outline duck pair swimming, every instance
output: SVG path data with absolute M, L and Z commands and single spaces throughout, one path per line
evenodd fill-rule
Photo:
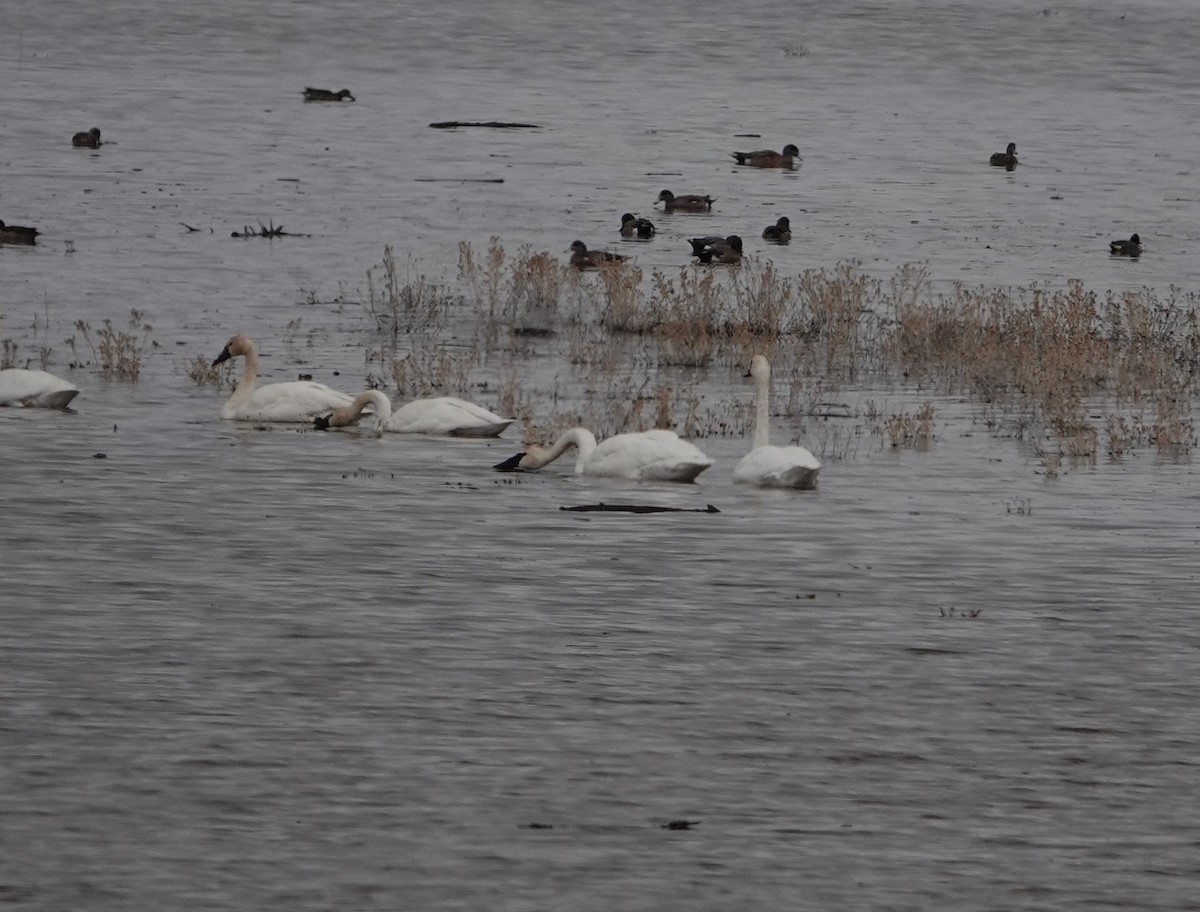
M 657 229 L 649 219 L 637 217 L 630 213 L 624 213 L 621 217 L 621 225 L 619 231 L 622 237 L 630 238 L 649 239 L 655 235 Z
M 721 264 L 734 265 L 740 263 L 743 258 L 743 241 L 738 235 L 730 235 L 725 237 L 715 236 L 708 236 L 689 239 L 692 249 L 692 255 L 698 258 L 699 262 L 703 264 Z

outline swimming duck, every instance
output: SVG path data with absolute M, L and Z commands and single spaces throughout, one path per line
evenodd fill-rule
M 606 263 L 624 261 L 628 257 L 607 251 L 589 250 L 582 241 L 576 240 L 571 245 L 569 249 L 572 253 L 570 264 L 580 270 L 591 268 L 597 268 Z
M 702 196 L 694 194 L 675 195 L 669 190 L 664 189 L 659 193 L 658 200 L 664 203 L 665 211 L 670 212 L 676 210 L 682 211 L 701 212 L 711 211 L 712 205 L 715 200 L 709 196 Z
M 708 250 L 725 250 L 728 246 L 727 236 L 705 236 L 701 237 L 691 238 L 688 241 L 692 248 L 692 256 L 700 256 L 703 251 Z
M 1016 156 L 1016 144 L 1011 142 L 1007 146 L 1006 151 L 1002 153 L 998 152 L 992 154 L 989 161 L 991 166 L 1004 167 L 1010 171 L 1018 164 Z
M 791 240 L 790 223 L 789 219 L 785 216 L 778 219 L 776 224 L 768 226 L 762 231 L 762 238 L 767 241 L 779 244 L 786 244 Z
M 1139 257 L 1142 251 L 1139 234 L 1135 233 L 1127 240 L 1121 239 L 1110 241 L 1110 255 Z
M 724 239 L 724 243 L 711 245 L 694 254 L 702 264 L 728 264 L 732 265 L 739 264 L 743 258 L 743 248 L 742 239 L 735 235 L 731 235 Z
M 72 146 L 77 147 L 98 148 L 101 143 L 101 132 L 99 128 L 94 127 L 87 131 L 75 133 L 72 138 Z
M 636 237 L 642 239 L 648 239 L 654 236 L 656 229 L 650 220 L 637 217 L 630 213 L 626 213 L 621 216 L 620 234 L 624 237 Z
M 733 152 L 729 154 L 737 160 L 737 164 L 763 168 L 793 168 L 795 161 L 801 160 L 798 148 L 793 144 L 788 144 L 783 148 L 782 153 L 771 150 L 760 150 L 749 152 Z
M 0 244 L 36 245 L 36 236 L 40 233 L 38 228 L 13 225 L 7 225 L 0 219 Z
M 326 89 L 307 87 L 304 91 L 304 100 L 308 102 L 339 102 L 344 99 L 354 102 L 355 98 L 348 89 L 343 89 L 336 92 Z

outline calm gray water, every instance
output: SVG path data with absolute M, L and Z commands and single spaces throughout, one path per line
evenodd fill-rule
M 0 248 L 0 334 L 84 388 L 73 412 L 0 414 L 0 907 L 7 909 L 469 910 L 860 909 L 1195 909 L 1200 889 L 1200 637 L 1194 623 L 1199 502 L 1194 464 L 1147 454 L 1047 477 L 1014 440 L 989 436 L 966 404 L 940 400 L 936 445 L 926 453 L 864 444 L 827 464 L 816 494 L 749 493 L 730 483 L 744 437 L 701 441 L 718 463 L 693 487 L 629 487 L 575 479 L 566 470 L 504 478 L 488 468 L 516 450 L 520 429 L 493 443 L 268 432 L 218 421 L 219 392 L 190 383 L 186 366 L 241 330 L 259 341 L 267 380 L 304 372 L 351 390 L 361 386 L 376 339 L 360 308 L 366 274 L 390 243 L 407 271 L 452 281 L 459 241 L 561 252 L 574 237 L 614 248 L 621 211 L 654 216 L 661 235 L 635 251 L 645 271 L 687 263 L 686 235 L 738 231 L 788 275 L 854 258 L 879 277 L 910 261 L 928 263 L 933 282 L 1200 290 L 1195 152 L 1200 145 L 1200 20 L 1186 0 L 1116 4 L 810 3 L 438 3 L 0 3 L 4 128 L 0 143 L 0 218 L 44 231 L 37 248 Z M 76 320 L 124 326 L 133 308 L 154 328 L 138 385 L 68 369 Z M 530 394 L 580 396 L 582 380 L 567 361 L 535 356 L 516 365 Z M 727 151 L 798 143 L 805 162 L 794 174 L 733 169 Z M 559 506 L 625 499 L 722 511 L 644 516 L 561 513 Z M 661 187 L 718 197 L 712 216 L 653 215 Z M 442 119 L 535 121 L 539 132 L 431 131 L 426 124 Z M 228 234 L 267 219 L 312 237 L 240 241 Z M 1147 246 L 1141 261 L 1109 259 L 1106 240 L 1139 231 Z M 352 88 L 356 104 L 303 105 L 304 85 Z M 746 401 L 745 382 L 723 367 L 707 380 L 710 394 Z M 766 251 L 757 232 L 787 213 L 795 241 Z M 109 142 L 96 152 L 70 148 L 69 135 L 96 124 Z M 1010 174 L 985 163 L 1011 139 L 1023 164 Z M 475 379 L 497 383 L 502 367 L 486 364 Z

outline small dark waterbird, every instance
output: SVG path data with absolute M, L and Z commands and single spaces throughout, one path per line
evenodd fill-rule
M 40 233 L 38 228 L 14 225 L 7 225 L 0 220 L 0 244 L 27 245 L 31 246 L 36 244 L 36 238 Z
M 1135 258 L 1139 257 L 1142 251 L 1142 247 L 1139 235 L 1135 232 L 1128 240 L 1120 239 L 1109 241 L 1110 255 L 1131 257 Z
M 99 128 L 94 127 L 87 131 L 75 133 L 72 138 L 72 146 L 96 149 L 101 145 L 101 132 Z
M 786 244 L 791 240 L 790 221 L 787 216 L 778 218 L 776 224 L 767 226 L 762 233 L 762 238 L 770 242 L 778 244 Z
M 715 199 L 707 195 L 702 196 L 695 194 L 684 194 L 677 196 L 669 190 L 665 189 L 660 192 L 657 201 L 663 202 L 665 211 L 704 212 L 710 212 Z
M 580 270 L 599 267 L 607 263 L 624 261 L 628 257 L 606 251 L 588 249 L 585 243 L 580 240 L 576 240 L 570 246 L 569 250 L 572 254 L 570 264 Z
M 349 90 L 344 88 L 335 92 L 327 89 L 310 87 L 306 87 L 303 94 L 305 102 L 339 102 L 344 99 L 353 102 L 356 100 Z
M 741 165 L 763 168 L 793 168 L 795 163 L 802 160 L 797 146 L 793 144 L 787 144 L 780 153 L 773 150 L 758 150 L 750 152 L 731 152 L 731 156 Z
M 1007 146 L 1005 152 L 998 152 L 992 154 L 989 160 L 990 165 L 998 167 L 1005 167 L 1007 171 L 1012 171 L 1018 163 L 1016 155 L 1016 144 L 1011 142 Z

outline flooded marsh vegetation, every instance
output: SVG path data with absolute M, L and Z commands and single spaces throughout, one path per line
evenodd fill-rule
M 1172 288 L 1164 301 L 1151 290 L 1100 293 L 1076 281 L 1061 289 L 954 286 L 948 293 L 935 292 L 924 265 L 904 265 L 886 279 L 874 278 L 853 261 L 785 277 L 771 261 L 749 256 L 738 268 L 683 267 L 673 272 L 645 271 L 632 262 L 610 262 L 587 274 L 569 268 L 560 257 L 524 246 L 510 256 L 497 236 L 481 254 L 462 242 L 456 279 L 433 284 L 422 275 L 402 283 L 390 248 L 368 278 L 367 304 L 383 346 L 370 358 L 390 362 L 368 381 L 411 396 L 439 390 L 503 392 L 504 401 L 536 438 L 580 422 L 604 435 L 667 426 L 688 437 L 744 435 L 750 411 L 739 376 L 756 352 L 772 358 L 781 384 L 774 412 L 827 458 L 847 458 L 866 440 L 884 447 L 926 449 L 936 441 L 936 415 L 964 396 L 973 422 L 995 438 L 1013 438 L 1028 448 L 1038 471 L 1122 457 L 1140 448 L 1185 455 L 1195 443 L 1194 419 L 1200 347 L 1196 297 Z M 896 411 L 879 404 L 890 397 L 910 404 Z M 555 364 L 547 387 L 547 363 Z

